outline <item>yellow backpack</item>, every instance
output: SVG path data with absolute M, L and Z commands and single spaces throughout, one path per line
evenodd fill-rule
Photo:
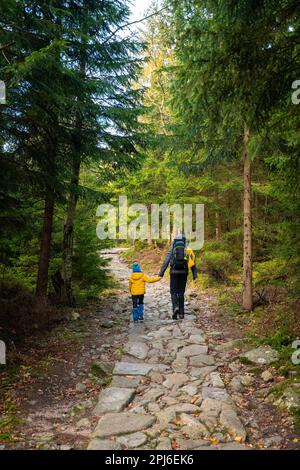
M 186 252 L 187 250 L 188 262 L 188 267 L 189 269 L 193 267 L 195 264 L 195 255 L 193 251 L 190 247 L 187 247 L 187 248 Z

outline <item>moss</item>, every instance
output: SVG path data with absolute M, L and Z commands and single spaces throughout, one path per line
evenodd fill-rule
M 300 431 L 300 409 L 298 408 L 293 408 L 293 406 L 290 410 L 290 413 L 293 417 L 294 424 L 294 428 L 295 432 L 299 433 Z
M 250 365 L 254 364 L 247 358 L 242 356 L 239 356 L 238 359 L 242 364 L 246 365 Z
M 101 384 L 102 384 L 107 380 L 111 380 L 112 370 L 112 366 L 106 363 L 102 362 L 93 362 L 91 366 L 91 374 L 101 380 Z
M 15 406 L 10 400 L 6 400 L 4 404 L 7 415 L 3 416 L 0 420 L 0 442 L 5 442 L 14 441 L 18 439 L 15 437 L 15 430 L 18 425 L 21 424 L 22 421 L 13 414 L 10 413 L 15 410 Z
M 258 375 L 259 375 L 265 370 L 259 367 L 254 367 L 250 369 L 249 368 L 249 373 L 255 374 Z
M 0 433 L 0 442 L 5 442 L 14 440 L 13 439 L 13 438 L 12 434 L 8 432 L 3 432 L 5 433 Z
M 270 388 L 268 392 L 268 396 L 272 395 L 275 397 L 273 398 L 278 398 L 283 395 L 283 393 L 289 389 L 290 387 L 295 392 L 299 394 L 300 394 L 300 390 L 295 387 L 292 386 L 298 384 L 298 379 L 296 378 L 292 378 L 290 379 L 286 379 L 280 383 L 275 385 L 271 388 Z

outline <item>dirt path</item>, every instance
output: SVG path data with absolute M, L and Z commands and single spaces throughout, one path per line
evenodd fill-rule
M 254 373 L 248 372 L 249 367 L 233 360 L 241 349 L 237 341 L 227 342 L 222 330 L 216 330 L 216 326 L 222 327 L 211 304 L 211 298 L 202 296 L 200 302 L 195 293 L 189 292 L 185 319 L 181 321 L 170 320 L 171 306 L 167 281 L 159 283 L 148 285 L 145 300 L 145 323 L 136 325 L 130 322 L 127 340 L 123 349 L 123 356 L 115 365 L 111 385 L 101 392 L 94 413 L 99 419 L 89 444 L 88 449 L 197 449 L 209 450 L 263 448 L 283 448 L 290 439 L 289 417 L 276 412 L 274 408 L 252 393 L 260 387 Z M 120 259 L 117 250 L 111 252 L 113 270 L 117 278 L 127 286 L 129 269 Z M 201 327 L 198 318 L 201 318 Z

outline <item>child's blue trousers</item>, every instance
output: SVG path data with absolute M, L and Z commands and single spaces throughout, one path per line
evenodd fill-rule
M 132 308 L 132 310 L 133 320 L 136 321 L 143 319 L 144 307 L 144 296 L 143 294 L 141 295 L 132 295 L 133 310 Z

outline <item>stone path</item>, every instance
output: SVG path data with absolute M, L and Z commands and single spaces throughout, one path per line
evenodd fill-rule
M 246 431 L 239 417 L 237 409 L 218 372 L 218 366 L 222 365 L 218 360 L 207 335 L 196 325 L 196 315 L 193 310 L 193 300 L 187 303 L 186 315 L 183 321 L 171 321 L 171 305 L 167 282 L 160 282 L 153 284 L 148 284 L 145 299 L 145 323 L 137 325 L 130 322 L 128 334 L 128 342 L 124 346 L 124 352 L 121 361 L 116 363 L 111 384 L 101 392 L 94 414 L 100 418 L 87 449 L 153 449 L 162 450 L 181 449 L 185 450 L 194 449 L 216 450 L 231 449 L 249 449 L 245 443 Z M 112 258 L 111 265 L 118 280 L 127 286 L 129 273 L 128 267 L 120 261 L 117 248 L 105 256 Z

